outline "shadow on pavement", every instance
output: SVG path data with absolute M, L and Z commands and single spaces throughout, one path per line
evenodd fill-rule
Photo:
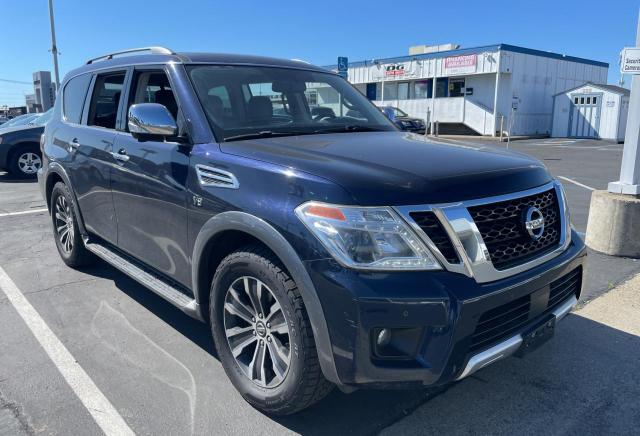
M 37 178 L 21 178 L 13 176 L 10 174 L 6 172 L 1 172 L 0 170 L 0 183 L 24 183 L 26 184 L 31 183 L 35 183 L 37 182 Z
M 366 435 L 378 433 L 394 423 L 398 423 L 398 431 L 404 434 L 479 434 L 494 433 L 509 434 L 538 433 L 542 429 L 551 434 L 568 433 L 595 434 L 628 432 L 640 424 L 640 378 L 635 375 L 640 364 L 640 338 L 571 313 L 558 327 L 555 338 L 523 359 L 510 358 L 495 364 L 459 383 L 437 388 L 419 390 L 387 391 L 363 390 L 347 395 L 336 389 L 324 401 L 294 416 L 270 418 L 285 427 L 303 435 L 342 434 Z M 113 281 L 118 288 L 204 350 L 217 359 L 208 326 L 191 318 L 115 269 L 101 262 L 83 271 Z

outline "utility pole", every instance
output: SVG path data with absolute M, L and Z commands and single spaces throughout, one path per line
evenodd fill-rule
M 58 52 L 56 43 L 55 28 L 54 19 L 53 4 L 53 0 L 48 0 L 50 21 L 51 37 L 52 44 L 51 48 L 51 52 L 53 57 L 54 69 L 55 80 L 56 92 L 58 91 L 60 84 L 59 72 L 58 63 Z
M 633 71 L 627 125 L 619 180 L 609 183 L 607 191 L 594 191 L 591 198 L 586 236 L 586 244 L 593 249 L 609 255 L 640 258 L 640 236 L 637 225 L 640 220 L 640 71 Z M 635 57 L 636 63 L 638 58 L 637 48 L 640 48 L 640 15 L 637 30 Z M 621 72 L 625 72 L 627 67 L 626 60 L 622 58 Z

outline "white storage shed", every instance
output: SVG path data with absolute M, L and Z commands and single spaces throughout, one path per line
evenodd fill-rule
M 565 137 L 607 139 L 623 142 L 626 128 L 630 93 L 628 89 L 613 85 L 587 83 L 555 95 L 554 100 L 552 137 Z

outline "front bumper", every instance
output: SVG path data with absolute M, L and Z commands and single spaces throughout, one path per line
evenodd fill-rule
M 306 266 L 320 298 L 329 330 L 335 366 L 341 385 L 357 387 L 397 388 L 421 385 L 438 385 L 463 378 L 491 363 L 519 351 L 522 341 L 522 333 L 545 317 L 553 314 L 558 320 L 565 316 L 580 296 L 581 286 L 550 308 L 551 284 L 578 270 L 583 274 L 586 257 L 586 249 L 581 239 L 574 233 L 566 250 L 555 258 L 519 274 L 489 283 L 478 283 L 473 279 L 462 274 L 447 271 L 425 272 L 360 272 L 343 268 L 330 259 L 308 261 Z M 524 322 L 494 340 L 476 344 L 477 328 L 483 314 L 522 299 L 529 301 L 529 308 Z M 373 336 L 381 328 L 416 331 L 413 352 L 405 358 L 379 358 L 376 353 Z

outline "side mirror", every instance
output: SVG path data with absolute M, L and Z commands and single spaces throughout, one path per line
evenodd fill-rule
M 165 106 L 157 103 L 142 103 L 133 105 L 129 108 L 128 115 L 128 126 L 129 130 L 134 137 L 155 136 L 162 136 L 167 137 L 176 136 L 178 132 L 178 128 L 176 122 L 171 114 Z

